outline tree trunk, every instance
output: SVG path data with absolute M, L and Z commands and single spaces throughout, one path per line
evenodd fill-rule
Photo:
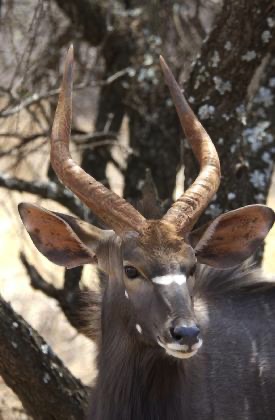
M 1 329 L 0 352 L 0 374 L 6 383 L 17 395 L 21 401 L 27 413 L 32 416 L 35 420 L 78 420 L 85 419 L 85 415 L 88 405 L 88 390 L 79 380 L 75 378 L 63 364 L 59 358 L 55 355 L 50 347 L 39 335 L 23 318 L 15 313 L 9 304 L 4 301 L 0 295 L 0 321 Z
M 266 201 L 272 173 L 271 168 L 272 155 L 274 155 L 274 138 L 267 133 L 268 120 L 263 116 L 266 126 L 260 125 L 254 118 L 253 126 L 246 125 L 253 88 L 257 85 L 256 72 L 268 53 L 274 50 L 274 27 L 275 17 L 274 2 L 253 0 L 240 0 L 226 2 L 212 32 L 203 45 L 200 56 L 196 62 L 188 82 L 188 95 L 192 102 L 192 106 L 217 147 L 221 163 L 222 173 L 221 186 L 215 198 L 200 221 L 203 222 L 225 211 L 253 203 L 262 203 Z M 196 177 L 198 169 L 191 152 L 186 147 L 184 155 L 186 186 L 190 185 Z

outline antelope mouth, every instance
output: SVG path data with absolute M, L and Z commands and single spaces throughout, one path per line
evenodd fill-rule
M 166 352 L 169 355 L 177 358 L 184 359 L 190 358 L 194 356 L 202 345 L 202 339 L 199 339 L 197 343 L 196 343 L 191 346 L 183 344 L 173 343 L 165 343 L 161 341 L 159 337 L 158 337 L 157 341 L 159 346 L 161 346 Z

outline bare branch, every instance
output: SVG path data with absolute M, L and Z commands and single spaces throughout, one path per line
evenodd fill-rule
M 21 401 L 26 411 L 35 419 L 39 420 L 43 419 L 64 420 L 80 420 L 85 418 L 85 414 L 87 410 L 89 391 L 79 380 L 75 378 L 63 364 L 61 360 L 55 355 L 50 347 L 42 338 L 22 317 L 15 313 L 9 304 L 3 300 L 0 295 L 0 319 L 1 329 L 0 352 L 0 374 L 6 383 L 17 395 Z
M 48 132 L 35 133 L 28 136 L 26 136 L 22 137 L 19 133 L 15 132 L 6 132 L 4 133 L 0 133 L 0 137 L 17 138 L 21 140 L 21 143 L 10 148 L 2 152 L 0 152 L 0 158 L 11 154 L 19 150 L 34 140 L 38 139 L 39 138 L 48 136 Z
M 97 339 L 93 335 L 92 337 L 90 325 L 91 323 L 89 318 L 82 316 L 84 312 L 87 303 L 84 297 L 88 291 L 88 288 L 80 289 L 80 282 L 83 268 L 79 267 L 65 271 L 64 282 L 63 288 L 59 289 L 45 280 L 34 266 L 30 264 L 23 252 L 21 252 L 20 257 L 21 261 L 25 268 L 30 279 L 31 286 L 35 289 L 39 290 L 47 296 L 56 300 L 59 304 L 64 314 L 71 325 L 80 333 L 85 335 L 89 338 Z M 96 292 L 91 292 L 95 295 L 96 295 Z
M 187 88 L 189 98 L 193 100 L 192 107 L 197 113 L 209 135 L 215 142 L 222 166 L 223 188 L 219 189 L 216 197 L 200 220 L 204 223 L 210 218 L 215 217 L 222 212 L 259 201 L 260 193 L 262 197 L 261 202 L 265 202 L 268 190 L 263 180 L 271 177 L 270 162 L 260 158 L 266 152 L 272 162 L 272 140 L 268 142 L 265 130 L 261 132 L 262 139 L 258 134 L 259 142 L 259 147 L 254 140 L 245 138 L 246 120 L 250 98 L 249 91 L 252 82 L 255 86 L 255 76 L 268 55 L 274 55 L 274 25 L 269 25 L 269 20 L 275 20 L 275 10 L 268 0 L 264 0 L 259 3 L 257 0 L 240 0 L 236 1 L 224 2 L 222 10 L 216 21 L 212 31 L 203 44 L 201 52 L 192 70 Z M 197 167 L 190 150 L 186 149 L 184 154 L 186 187 L 192 183 L 196 175 Z M 243 29 L 249 22 L 251 30 L 247 31 L 247 36 L 241 37 Z M 254 178 L 261 172 L 261 182 L 254 182 Z M 249 166 L 244 164 L 249 156 Z M 257 14 L 253 12 L 257 7 Z
M 72 136 L 72 141 L 76 143 L 77 144 L 84 145 L 91 143 L 92 141 L 93 143 L 89 146 L 93 148 L 98 147 L 104 145 L 112 145 L 116 143 L 113 141 L 108 141 L 111 140 L 118 140 L 118 138 L 117 133 L 108 131 L 103 131 L 101 132 L 94 132 L 76 135 Z M 94 142 L 96 140 L 100 140 L 98 142 Z
M 24 253 L 22 251 L 20 254 L 20 259 L 26 270 L 28 274 L 30 279 L 31 285 L 34 289 L 42 291 L 46 296 L 59 300 L 59 292 L 57 288 L 53 285 L 45 281 L 41 275 L 39 273 L 34 266 L 29 263 Z
M 42 198 L 47 199 L 51 199 L 56 201 L 66 207 L 72 212 L 79 217 L 86 219 L 87 217 L 87 211 L 84 206 L 77 197 L 74 196 L 72 192 L 64 188 L 64 187 L 53 182 L 43 182 L 35 181 L 31 182 L 22 180 L 15 177 L 10 177 L 0 173 L 0 187 L 5 187 L 6 189 L 21 192 L 26 192 L 34 194 Z
M 90 144 L 90 149 L 94 149 L 98 147 L 107 146 L 112 146 L 118 144 L 113 140 L 118 140 L 117 134 L 113 132 L 92 132 L 90 133 L 72 135 L 72 142 L 80 145 L 80 147 L 85 145 Z M 48 131 L 44 131 L 25 136 L 23 136 L 18 132 L 6 132 L 0 133 L 0 137 L 3 137 L 20 139 L 20 143 L 11 147 L 8 149 L 0 153 L 0 158 L 15 153 L 15 151 L 18 151 L 33 141 L 40 138 L 47 138 L 50 136 L 50 132 Z M 132 153 L 133 151 L 120 145 L 117 145 L 124 149 L 128 153 Z
M 7 107 L 0 112 L 0 118 L 5 118 L 13 115 L 32 105 L 36 104 L 43 100 L 48 99 L 59 94 L 61 88 L 56 88 L 40 94 L 36 93 L 30 96 L 23 100 L 18 104 L 12 107 Z M 117 72 L 110 76 L 105 80 L 101 81 L 78 84 L 79 85 L 74 86 L 74 90 L 82 90 L 88 87 L 100 87 L 110 85 L 120 78 L 128 74 L 129 68 L 127 67 Z

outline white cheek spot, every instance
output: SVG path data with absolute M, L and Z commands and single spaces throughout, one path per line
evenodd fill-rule
M 125 291 L 125 296 L 128 300 L 129 298 L 129 296 L 126 290 Z
M 175 283 L 181 286 L 182 285 L 186 283 L 186 276 L 183 274 L 176 274 L 172 275 L 168 275 L 155 277 L 152 279 L 152 282 L 156 284 L 161 285 L 167 286 L 173 284 L 171 283 Z
M 142 329 L 140 325 L 138 324 L 136 324 L 136 328 L 140 335 L 141 333 L 142 335 Z
M 200 340 L 196 343 L 192 345 L 192 349 L 193 351 L 197 351 L 202 345 L 203 341 L 202 339 L 198 339 Z

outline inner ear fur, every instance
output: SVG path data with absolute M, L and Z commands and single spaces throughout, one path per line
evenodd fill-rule
M 41 253 L 52 262 L 58 265 L 64 266 L 68 268 L 72 268 L 89 263 L 96 262 L 96 252 L 99 245 L 110 233 L 110 231 L 105 231 L 95 227 L 74 217 L 60 213 L 52 212 L 36 205 L 25 203 L 21 203 L 18 207 L 19 213 L 24 224 L 34 244 Z
M 260 245 L 273 225 L 275 218 L 275 214 L 273 210 L 266 206 L 262 205 L 251 205 L 222 214 L 213 221 L 191 232 L 189 236 L 189 242 L 194 248 L 199 262 L 205 264 L 218 268 L 229 268 L 238 265 L 251 256 Z

